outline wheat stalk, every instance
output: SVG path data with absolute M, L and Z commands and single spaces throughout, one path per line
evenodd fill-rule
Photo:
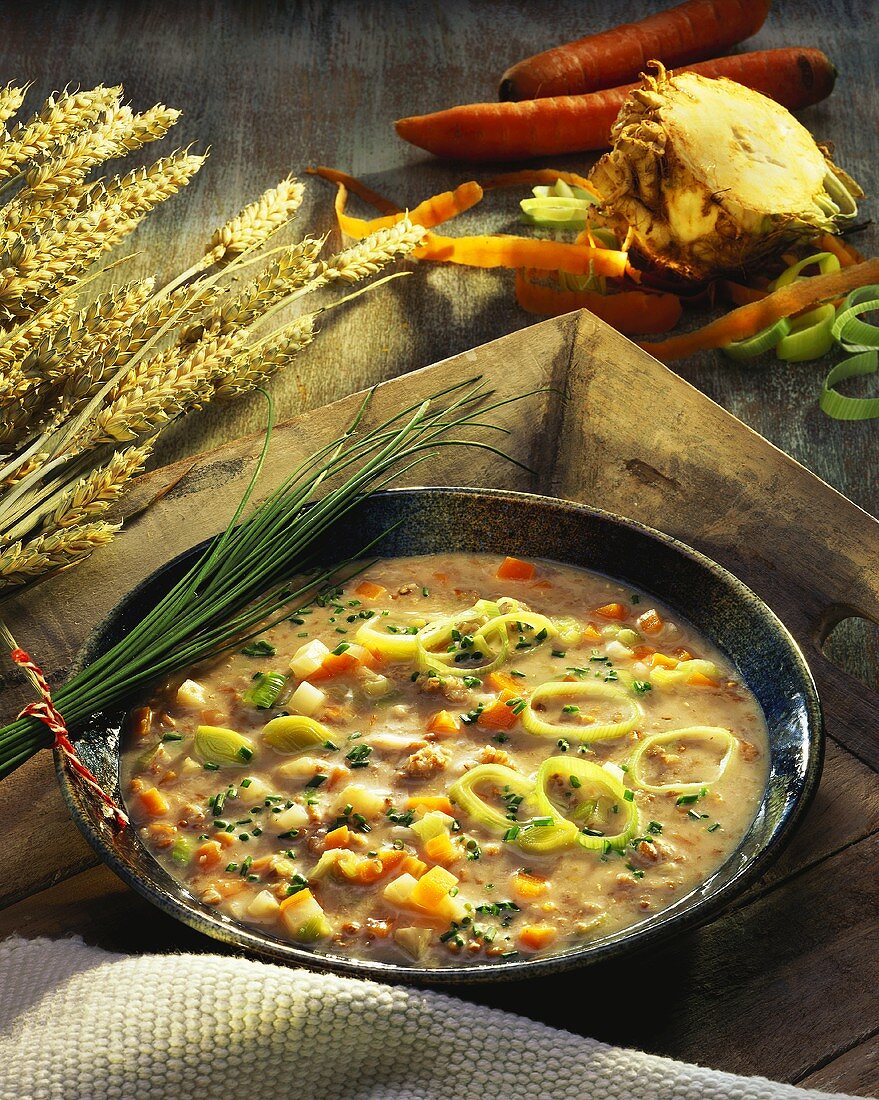
M 291 175 L 262 194 L 258 200 L 243 208 L 237 215 L 215 231 L 208 244 L 207 255 L 212 263 L 219 263 L 263 243 L 274 232 L 289 221 L 301 204 L 304 192 L 303 185 Z
M 109 462 L 93 471 L 61 495 L 49 522 L 52 528 L 60 529 L 72 527 L 91 521 L 105 512 L 118 500 L 128 482 L 143 470 L 152 449 L 152 444 L 148 442 L 138 447 L 132 447 L 113 455 Z
M 0 589 L 20 586 L 50 573 L 75 564 L 91 554 L 95 549 L 108 543 L 122 525 L 98 521 L 42 535 L 26 543 L 19 540 L 9 546 L 0 555 Z

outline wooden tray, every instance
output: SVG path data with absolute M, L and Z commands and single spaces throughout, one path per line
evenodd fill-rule
M 546 386 L 565 392 L 564 402 L 550 395 L 506 410 L 515 452 L 537 472 L 532 477 L 489 456 L 449 452 L 428 468 L 430 484 L 484 484 L 551 493 L 615 511 L 670 532 L 727 566 L 761 595 L 786 623 L 805 652 L 822 692 L 830 741 L 821 789 L 802 829 L 773 871 L 719 920 L 648 956 L 530 984 L 527 988 L 480 989 L 468 995 L 595 1037 L 742 1072 L 866 1093 L 879 1083 L 878 941 L 874 925 L 879 890 L 874 868 L 879 815 L 877 696 L 824 658 L 821 644 L 836 623 L 852 614 L 879 621 L 879 523 L 594 317 L 586 312 L 548 321 L 384 385 L 376 393 L 376 415 L 479 373 L 504 395 Z M 159 564 L 221 527 L 231 513 L 260 440 L 252 437 L 144 476 L 126 502 L 127 526 L 113 546 L 5 608 L 10 627 L 57 683 L 88 632 L 121 595 Z M 45 753 L 0 785 L 0 813 L 6 841 L 0 869 L 0 934 L 81 934 L 114 950 L 222 949 L 157 913 L 100 866 L 68 820 Z M 275 485 L 298 457 L 335 436 L 360 399 L 352 397 L 282 425 L 276 433 L 263 483 Z M 647 976 L 664 1001 L 634 1014 L 603 1011 L 607 988 L 630 988 Z M 2 714 L 11 716 L 27 695 L 12 672 L 0 690 Z

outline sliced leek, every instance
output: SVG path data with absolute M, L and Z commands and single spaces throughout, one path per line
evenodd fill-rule
M 286 683 L 286 676 L 282 673 L 273 671 L 265 673 L 257 673 L 250 686 L 242 695 L 242 702 L 256 707 L 260 709 L 270 709 L 277 700 Z
M 254 754 L 254 743 L 236 731 L 228 728 L 206 725 L 198 725 L 194 739 L 195 749 L 205 762 L 219 766 L 243 766 L 251 760 Z
M 735 360 L 749 360 L 775 348 L 779 341 L 790 333 L 791 323 L 787 318 L 781 318 L 771 326 L 748 338 L 731 342 L 720 349 L 728 357 Z
M 506 637 L 501 638 L 495 649 L 484 638 L 478 641 L 480 629 L 498 618 L 499 606 L 492 601 L 480 600 L 473 607 L 429 623 L 417 633 L 417 660 L 421 671 L 464 676 L 477 672 L 485 674 L 499 667 L 506 660 L 508 647 Z
M 561 755 L 548 758 L 542 763 L 537 773 L 535 795 L 536 804 L 539 812 L 553 815 L 574 829 L 578 843 L 587 849 L 600 850 L 623 850 L 638 830 L 639 819 L 636 805 L 620 778 L 605 767 L 576 756 Z M 602 797 L 611 800 L 623 827 L 614 834 L 599 834 L 597 830 L 584 831 L 572 818 L 583 816 L 580 807 L 588 808 L 588 813 L 592 813 Z M 577 789 L 579 806 L 566 818 L 550 796 L 550 785 L 558 778 L 562 778 L 566 790 Z M 573 784 L 572 779 L 578 780 L 577 786 Z
M 695 726 L 674 730 L 665 731 L 649 735 L 638 744 L 629 761 L 629 776 L 635 786 L 643 790 L 656 794 L 673 793 L 680 795 L 696 794 L 715 783 L 722 777 L 731 759 L 735 746 L 735 740 L 729 730 L 721 727 L 703 726 Z M 656 746 L 682 741 L 715 743 L 722 748 L 723 754 L 718 763 L 715 774 L 690 782 L 677 781 L 659 784 L 648 782 L 640 772 L 645 755 Z
M 871 419 L 879 417 L 879 398 L 859 398 L 849 397 L 838 392 L 834 387 L 839 383 L 853 377 L 875 374 L 879 368 L 879 354 L 874 350 L 851 356 L 832 369 L 825 379 L 819 399 L 819 406 L 825 414 L 836 419 L 853 421 Z
M 475 821 L 496 834 L 501 835 L 524 850 L 537 854 L 572 846 L 576 843 L 578 830 L 572 823 L 559 819 L 559 815 L 554 812 L 519 821 L 508 813 L 488 804 L 475 790 L 478 785 L 490 783 L 507 795 L 511 795 L 522 802 L 534 799 L 535 785 L 519 773 L 503 765 L 485 764 L 472 768 L 453 784 L 449 791 L 450 798 Z
M 615 685 L 606 683 L 551 681 L 541 685 L 533 691 L 521 716 L 522 724 L 528 732 L 538 736 L 573 738 L 582 741 L 610 740 L 623 737 L 634 729 L 643 713 L 641 707 L 626 691 Z M 561 723 L 549 722 L 540 717 L 535 707 L 547 700 L 560 698 L 572 700 L 604 702 L 611 701 L 617 705 L 619 717 L 609 722 L 597 721 L 581 725 L 569 722 Z
M 833 336 L 844 350 L 850 353 L 856 353 L 874 351 L 879 347 L 879 326 L 859 320 L 861 314 L 879 310 L 879 286 L 874 284 L 853 290 L 847 297 L 832 327 Z
M 390 622 L 387 618 L 375 617 L 364 622 L 355 635 L 355 641 L 366 648 L 377 653 L 391 661 L 398 662 L 414 660 L 418 654 L 419 646 L 416 636 Z
M 281 754 L 290 755 L 311 747 L 324 744 L 332 738 L 330 730 L 312 718 L 301 715 L 285 715 L 273 719 L 263 728 L 262 735 L 263 741 Z
M 778 343 L 775 349 L 776 356 L 783 361 L 792 362 L 804 362 L 819 358 L 832 349 L 834 342 L 833 327 L 836 316 L 836 308 L 831 304 L 826 304 L 797 318 L 792 322 L 789 332 Z

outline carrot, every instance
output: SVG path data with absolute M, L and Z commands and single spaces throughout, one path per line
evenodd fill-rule
M 518 697 L 516 692 L 505 690 L 500 692 L 495 702 L 480 713 L 477 719 L 477 723 L 480 727 L 495 730 L 509 730 L 518 722 L 518 716 L 511 707 L 507 706 L 507 702 Z
M 349 190 L 368 204 L 386 215 L 400 213 L 400 208 L 395 204 L 370 188 L 357 178 L 338 170 L 323 166 L 305 169 L 308 174 L 317 175 L 332 182 L 343 185 Z
M 765 20 L 770 6 L 769 0 L 687 0 L 676 7 L 650 15 L 636 23 L 626 24 L 564 44 L 518 62 L 503 74 L 498 97 L 503 100 L 520 100 L 594 91 L 635 80 L 651 59 L 661 60 L 668 68 L 719 55 L 757 32 Z
M 447 832 L 443 832 L 427 840 L 424 847 L 425 856 L 433 862 L 445 865 L 454 862 L 459 855 Z
M 698 671 L 691 674 L 687 679 L 687 683 L 692 686 L 713 687 L 719 686 L 715 680 Z
M 538 950 L 553 942 L 557 935 L 556 929 L 550 925 L 529 925 L 523 927 L 519 933 L 519 940 L 522 946 L 532 950 Z
M 638 617 L 637 622 L 638 627 L 645 633 L 650 634 L 654 634 L 658 633 L 662 630 L 664 623 L 662 618 L 655 609 L 650 609 Z
M 324 657 L 322 664 L 308 676 L 310 682 L 331 679 L 353 669 L 359 662 L 357 658 L 348 652 L 337 654 L 331 653 Z
M 419 879 L 427 870 L 427 864 L 413 855 L 404 855 L 404 858 L 400 865 L 400 872 L 409 874 L 414 878 Z
M 148 814 L 152 816 L 159 816 L 167 812 L 169 808 L 169 803 L 163 794 L 156 788 L 148 788 L 140 794 L 141 803 Z
M 497 570 L 495 575 L 497 579 L 523 580 L 529 580 L 533 578 L 536 572 L 536 568 L 533 564 L 511 556 L 507 556 L 500 565 Z
M 594 641 L 600 641 L 602 636 L 595 626 L 591 623 L 589 623 L 583 628 L 582 637 L 587 640 Z
M 430 114 L 400 119 L 395 125 L 399 137 L 437 156 L 466 161 L 505 160 L 599 150 L 611 146 L 611 129 L 627 96 L 640 84 L 627 84 L 579 95 L 561 95 L 515 103 L 479 103 L 459 106 Z M 716 59 L 676 70 L 713 78 L 726 77 L 779 102 L 788 109 L 796 111 L 825 99 L 833 89 L 836 72 L 828 57 L 818 49 L 788 47 Z
M 512 881 L 512 890 L 521 897 L 529 899 L 539 897 L 547 893 L 548 887 L 546 880 L 541 877 L 521 871 L 514 874 Z
M 387 593 L 387 588 L 371 581 L 365 580 L 360 583 L 355 589 L 355 594 L 361 598 L 373 600 L 380 598 Z
M 607 619 L 621 621 L 627 617 L 627 611 L 624 605 L 618 602 L 611 602 L 596 609 L 595 613 Z
M 572 186 L 576 186 L 588 191 L 597 197 L 601 197 L 594 185 L 585 177 L 575 172 L 547 168 L 543 169 L 528 169 L 498 174 L 486 180 L 480 181 L 480 186 L 486 191 L 500 188 L 526 186 L 545 185 L 551 185 L 561 180 Z
M 427 722 L 427 730 L 444 736 L 451 736 L 460 732 L 460 725 L 457 719 L 447 710 L 442 710 L 433 714 Z
M 678 360 L 702 350 L 722 347 L 731 342 L 752 336 L 773 324 L 783 317 L 789 317 L 815 308 L 823 303 L 844 297 L 853 290 L 879 281 L 879 259 L 873 258 L 834 273 L 801 279 L 775 291 L 759 301 L 742 306 L 695 331 L 671 337 L 661 342 L 640 344 L 644 349 L 666 363 Z
M 771 292 L 769 290 L 746 286 L 729 280 L 721 280 L 719 285 L 735 305 L 743 305 L 762 300 Z M 823 251 L 831 251 L 827 248 L 822 248 Z
M 501 671 L 495 671 L 488 674 L 486 681 L 489 687 L 497 692 L 508 691 L 514 696 L 520 696 L 528 694 L 528 690 L 523 688 L 515 677 Z
M 864 261 L 863 255 L 841 238 L 827 233 L 820 235 L 815 244 L 820 250 L 832 252 L 840 261 L 841 267 L 847 267 Z
M 675 295 L 668 293 L 651 293 L 633 290 L 607 294 L 587 290 L 575 291 L 545 285 L 533 280 L 534 271 L 521 270 L 516 273 L 515 291 L 518 304 L 527 312 L 542 316 L 559 316 L 584 308 L 627 336 L 664 333 L 674 327 L 682 314 L 681 300 Z
M 216 841 L 211 840 L 204 843 L 195 851 L 195 861 L 201 868 L 206 869 L 216 864 L 220 859 L 222 851 L 221 845 Z
M 341 825 L 327 833 L 324 840 L 324 850 L 347 848 L 350 844 L 352 835 L 349 829 L 346 825 Z
M 454 808 L 447 796 L 410 796 L 406 801 L 406 809 L 421 810 L 425 812 L 432 810 L 438 810 L 454 816 Z
M 411 903 L 428 910 L 437 909 L 448 896 L 450 891 L 458 882 L 457 877 L 450 872 L 439 866 L 435 866 L 428 871 L 420 878 L 410 894 Z
M 627 253 L 622 251 L 508 235 L 447 237 L 429 233 L 413 254 L 418 258 L 482 268 L 535 268 L 540 270 L 563 271 L 573 274 L 601 275 L 618 278 L 635 275 L 629 267 Z
M 672 669 L 676 668 L 678 664 L 678 660 L 665 654 L 658 652 L 653 652 L 647 662 L 652 667 L 659 667 L 667 669 Z

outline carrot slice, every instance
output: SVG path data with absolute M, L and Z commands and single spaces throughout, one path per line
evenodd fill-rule
M 432 810 L 438 810 L 448 814 L 454 817 L 454 808 L 447 796 L 410 796 L 406 802 L 406 809 L 421 810 L 425 812 Z
M 371 581 L 365 580 L 360 583 L 355 590 L 356 595 L 363 598 L 373 600 L 378 599 L 387 593 L 387 588 L 381 585 Z
M 879 258 L 873 258 L 830 274 L 803 278 L 776 290 L 761 300 L 740 307 L 695 331 L 671 337 L 663 341 L 641 344 L 642 348 L 664 362 L 676 361 L 699 351 L 722 347 L 734 341 L 749 338 L 783 318 L 811 310 L 824 303 L 844 297 L 853 290 L 879 281 Z
M 637 618 L 637 626 L 645 633 L 650 634 L 655 634 L 660 632 L 665 624 L 656 609 L 650 609 Z
M 596 609 L 595 613 L 607 619 L 621 621 L 627 617 L 627 610 L 624 605 L 618 602 L 611 602 Z
M 666 332 L 676 325 L 683 313 L 680 298 L 670 293 L 654 293 L 632 290 L 606 294 L 588 290 L 574 291 L 545 285 L 533 280 L 531 272 L 517 271 L 515 288 L 517 303 L 528 312 L 541 316 L 560 316 L 584 307 L 625 335 L 641 335 Z
M 448 833 L 444 832 L 429 839 L 424 846 L 424 853 L 432 862 L 446 865 L 453 862 L 459 855 Z
M 517 678 L 502 671 L 496 671 L 491 673 L 486 677 L 486 681 L 490 688 L 498 692 L 506 691 L 515 696 L 520 696 L 528 694 L 528 692 Z
M 328 832 L 325 837 L 324 844 L 324 850 L 346 848 L 350 846 L 352 833 L 346 825 L 342 825 Z
M 549 888 L 546 880 L 539 876 L 520 871 L 513 876 L 512 883 L 512 889 L 522 898 L 534 898 L 542 896 L 547 893 Z
M 558 934 L 554 926 L 548 925 L 528 925 L 520 929 L 519 940 L 522 946 L 534 950 L 538 950 L 553 942 Z
M 196 850 L 194 858 L 196 863 L 202 868 L 206 869 L 216 864 L 220 859 L 222 852 L 222 848 L 219 842 L 211 840 L 204 843 Z
M 168 811 L 169 807 L 169 803 L 163 794 L 157 788 L 150 788 L 143 791 L 140 795 L 141 802 L 146 812 L 153 816 L 160 816 Z
M 839 259 L 841 266 L 845 268 L 864 261 L 863 255 L 856 249 L 841 238 L 834 235 L 825 233 L 819 236 L 815 243 L 819 250 L 831 252 Z
M 412 855 L 404 855 L 404 859 L 400 864 L 400 869 L 401 873 L 406 873 L 417 879 L 424 875 L 427 870 L 427 864 L 423 861 Z
M 517 692 L 505 690 L 498 695 L 497 700 L 479 714 L 476 722 L 480 727 L 495 730 L 509 730 L 519 721 L 518 716 L 511 707 L 506 705 L 508 701 L 517 698 Z
M 679 662 L 674 658 L 660 652 L 655 652 L 651 654 L 647 663 L 652 667 L 659 667 L 667 669 L 672 669 L 676 668 Z
M 428 721 L 427 725 L 427 729 L 432 732 L 446 736 L 450 736 L 460 732 L 460 725 L 457 719 L 447 710 L 441 710 L 432 715 Z
M 535 576 L 536 568 L 532 563 L 524 561 L 514 557 L 507 556 L 498 568 L 495 575 L 497 579 L 524 580 L 530 580 Z
M 332 679 L 349 671 L 359 663 L 356 657 L 347 652 L 339 654 L 330 653 L 324 658 L 322 663 L 317 670 L 310 674 L 308 678 L 310 682 Z
M 687 683 L 692 686 L 713 687 L 719 686 L 715 680 L 698 671 L 691 674 L 687 679 Z
M 356 177 L 338 170 L 323 166 L 305 169 L 308 174 L 317 175 L 331 182 L 340 184 L 371 206 L 386 215 L 397 214 L 401 212 L 399 206 L 370 188 Z
M 414 253 L 417 258 L 483 268 L 534 268 L 547 271 L 563 271 L 573 274 L 591 274 L 619 278 L 633 273 L 628 265 L 628 254 L 622 251 L 509 235 L 449 237 L 428 233 Z

